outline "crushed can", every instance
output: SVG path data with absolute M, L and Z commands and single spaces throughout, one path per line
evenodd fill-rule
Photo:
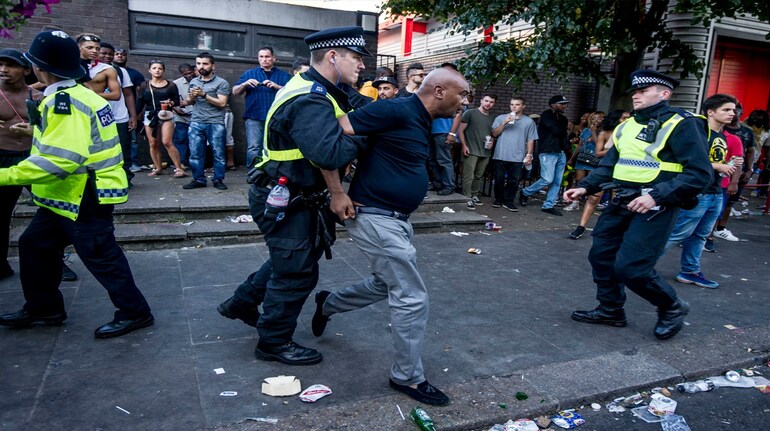
M 572 429 L 584 424 L 585 420 L 580 414 L 572 411 L 562 411 L 557 414 L 551 417 L 552 422 L 556 425 L 562 428 L 567 429 Z

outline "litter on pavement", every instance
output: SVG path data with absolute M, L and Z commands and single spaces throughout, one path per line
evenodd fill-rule
M 262 393 L 266 395 L 279 397 L 284 396 L 291 396 L 300 393 L 301 389 L 301 383 L 295 376 L 291 376 L 279 375 L 281 376 L 265 378 L 265 382 L 262 385 Z

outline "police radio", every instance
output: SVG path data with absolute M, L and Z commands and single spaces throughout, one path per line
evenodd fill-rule
M 651 118 L 647 124 L 646 130 L 643 137 L 643 140 L 648 143 L 652 143 L 655 142 L 656 136 L 660 128 L 660 122 L 656 119 Z
M 27 113 L 30 126 L 31 125 L 40 127 L 42 124 L 41 117 L 38 109 L 40 102 L 33 99 L 32 92 L 30 89 L 29 94 L 29 98 L 25 100 L 25 104 L 28 112 Z

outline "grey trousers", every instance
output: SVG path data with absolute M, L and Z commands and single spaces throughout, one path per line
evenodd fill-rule
M 420 354 L 425 334 L 429 311 L 427 289 L 417 269 L 416 251 L 411 242 L 413 231 L 411 224 L 390 217 L 370 214 L 358 214 L 355 219 L 346 220 L 345 224 L 349 235 L 368 259 L 373 274 L 359 282 L 335 292 L 328 296 L 323 309 L 324 314 L 328 315 L 358 309 L 382 300 L 387 299 L 391 310 L 391 331 L 395 353 L 394 363 L 391 369 L 391 377 L 394 382 L 403 385 L 419 384 L 425 381 L 424 372 Z

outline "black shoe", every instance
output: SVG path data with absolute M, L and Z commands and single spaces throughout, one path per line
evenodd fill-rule
M 551 214 L 555 216 L 562 216 L 563 214 L 558 210 L 554 208 L 541 208 L 541 211 L 547 213 Z
M 128 320 L 114 320 L 101 326 L 95 330 L 94 334 L 96 338 L 103 339 L 112 338 L 124 335 L 136 330 L 150 326 L 154 324 L 154 318 L 151 314 L 148 316 L 143 318 Z
M 285 344 L 277 346 L 265 347 L 256 346 L 254 351 L 256 359 L 267 361 L 277 361 L 289 365 L 312 365 L 322 362 L 322 354 L 318 351 L 314 349 L 304 347 L 292 341 Z
M 582 237 L 582 236 L 585 232 L 585 227 L 581 226 L 577 226 L 569 235 L 570 238 L 576 240 Z
M 523 193 L 523 190 L 519 195 L 519 202 L 520 206 L 525 207 L 527 206 L 527 203 L 529 199 L 529 197 Z
M 233 296 L 217 306 L 217 311 L 224 317 L 231 319 L 239 319 L 249 326 L 255 327 L 260 315 L 258 309 L 249 305 L 249 304 L 234 296 Z
M 445 196 L 450 195 L 454 193 L 454 189 L 452 188 L 446 188 L 439 190 L 437 193 L 437 195 L 441 196 Z
M 313 335 L 317 337 L 321 336 L 324 332 L 327 324 L 330 319 L 329 317 L 323 314 L 323 305 L 328 297 L 332 292 L 323 290 L 317 293 L 315 297 L 316 306 L 316 310 L 313 316 L 311 326 Z
M 46 316 L 34 315 L 23 309 L 17 312 L 0 315 L 0 326 L 7 326 L 13 328 L 23 328 L 35 326 L 61 326 L 67 318 L 66 312 L 58 313 Z
M 61 281 L 68 282 L 72 282 L 77 281 L 78 277 L 78 275 L 70 268 L 63 261 L 62 263 L 63 266 L 62 271 L 62 276 Z
M 427 380 L 417 385 L 416 389 L 406 385 L 397 384 L 391 379 L 389 382 L 390 387 L 397 391 L 401 392 L 419 402 L 426 404 L 437 406 L 443 406 L 448 405 L 450 401 L 448 396 L 438 389 L 428 383 Z
M 191 180 L 188 184 L 184 184 L 182 188 L 187 190 L 207 187 L 207 184 L 204 182 L 199 182 L 195 180 Z
M 229 188 L 221 181 L 213 181 L 213 185 L 216 189 L 221 190 L 226 190 Z
M 671 338 L 679 332 L 684 325 L 684 318 L 688 313 L 690 308 L 689 303 L 682 299 L 678 299 L 673 305 L 672 307 L 666 310 L 658 310 L 658 320 L 655 327 L 654 332 L 655 337 L 661 340 L 665 340 Z
M 504 203 L 503 202 L 502 207 L 511 212 L 517 212 L 519 211 L 517 207 L 512 203 Z
M 15 273 L 14 271 L 6 261 L 6 264 L 4 268 L 0 271 L 0 280 L 7 278 L 11 276 Z
M 500 208 L 502 206 L 502 202 L 498 201 L 494 201 L 491 206 L 494 208 Z
M 602 324 L 618 327 L 623 327 L 627 326 L 627 322 L 624 310 L 622 307 L 618 308 L 611 308 L 601 305 L 599 305 L 596 309 L 588 311 L 577 310 L 572 313 L 571 318 L 576 321 L 585 323 Z

